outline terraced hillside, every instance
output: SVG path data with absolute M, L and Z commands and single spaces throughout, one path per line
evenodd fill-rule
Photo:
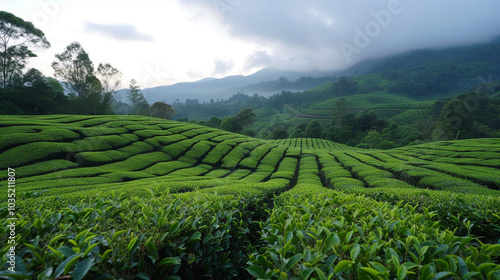
M 0 116 L 0 165 L 2 186 L 14 180 L 16 185 L 17 255 L 19 274 L 48 279 L 70 275 L 75 279 L 115 279 L 128 275 L 132 279 L 169 279 L 293 278 L 307 279 L 313 277 L 383 279 L 394 278 L 437 279 L 454 275 L 460 279 L 480 275 L 494 279 L 500 275 L 500 245 L 496 245 L 500 230 L 500 139 L 481 139 L 432 143 L 389 150 L 363 150 L 320 139 L 293 139 L 266 141 L 196 125 L 139 116 Z M 392 243 L 385 230 L 394 231 L 397 226 L 399 235 L 391 237 L 407 245 Z M 2 216 L 12 215 L 11 204 L 0 206 Z M 7 230 L 7 219 L 2 219 L 2 241 Z M 6 246 L 0 253 L 4 257 L 10 250 Z M 375 240 L 384 245 L 372 249 Z M 5 256 L 0 265 L 9 267 Z M 483 246 L 471 236 L 481 237 Z M 11 279 L 5 271 L 0 277 Z M 382 235 L 372 236 L 375 229 Z
M 364 110 L 373 111 L 377 113 L 380 117 L 391 121 L 401 125 L 408 124 L 427 119 L 430 113 L 432 113 L 432 107 L 435 101 L 418 101 L 414 99 L 395 94 L 392 94 L 381 91 L 371 93 L 347 96 L 343 97 L 346 101 L 349 112 L 353 113 L 357 113 Z M 334 98 L 318 103 L 314 104 L 310 107 L 301 111 L 299 114 L 302 117 L 306 117 L 325 119 L 330 119 L 335 102 L 342 98 Z

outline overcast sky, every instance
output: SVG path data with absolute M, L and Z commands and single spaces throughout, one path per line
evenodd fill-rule
M 136 79 L 142 88 L 197 80 L 207 77 L 221 77 L 240 74 L 247 75 L 265 67 L 272 67 L 290 70 L 331 70 L 342 69 L 362 59 L 402 52 L 410 49 L 442 47 L 460 44 L 488 41 L 500 34 L 500 1 L 495 0 L 275 0 L 77 0 L 0 0 L 0 10 L 4 10 L 33 23 L 45 33 L 52 46 L 47 50 L 37 52 L 38 57 L 31 60 L 29 67 L 35 67 L 48 76 L 54 75 L 51 66 L 55 54 L 63 52 L 64 48 L 73 41 L 78 41 L 89 54 L 96 67 L 101 62 L 109 62 L 123 73 L 122 87 L 128 87 L 129 79 Z

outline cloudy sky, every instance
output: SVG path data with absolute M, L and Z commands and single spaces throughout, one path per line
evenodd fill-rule
M 129 79 L 136 79 L 142 88 L 199 80 L 206 77 L 221 77 L 240 74 L 247 75 L 265 67 L 272 67 L 290 70 L 331 70 L 342 69 L 365 58 L 377 57 L 419 48 L 431 48 L 486 41 L 500 35 L 500 0 L 275 0 L 34 0 L 0 0 L 0 9 L 32 22 L 45 33 L 52 46 L 47 50 L 37 52 L 38 57 L 31 60 L 30 65 L 52 77 L 53 71 L 50 66 L 55 54 L 61 53 L 68 44 L 77 40 L 88 53 L 96 66 L 101 62 L 109 62 L 123 73 L 122 87 L 128 87 Z

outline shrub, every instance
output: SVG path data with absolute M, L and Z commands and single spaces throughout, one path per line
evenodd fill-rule
M 0 168 L 4 169 L 8 167 L 12 168 L 28 164 L 65 157 L 68 153 L 74 149 L 75 145 L 69 143 L 47 142 L 37 142 L 35 143 L 30 143 L 12 148 L 0 154 Z

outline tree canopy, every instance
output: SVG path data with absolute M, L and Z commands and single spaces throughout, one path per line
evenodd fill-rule
M 132 78 L 129 85 L 129 89 L 128 98 L 131 103 L 132 107 L 132 114 L 141 115 L 149 115 L 149 105 L 142 93 L 141 90 L 140 86 L 138 86 L 136 80 Z
M 89 86 L 87 82 L 92 79 L 88 78 L 94 75 L 94 66 L 87 53 L 78 42 L 73 42 L 65 48 L 63 52 L 55 55 L 56 59 L 52 64 L 52 68 L 55 70 L 54 76 L 69 84 L 74 93 L 81 99 L 87 97 L 89 93 Z
M 28 59 L 37 56 L 33 51 L 35 49 L 46 49 L 50 47 L 50 44 L 42 31 L 38 29 L 30 22 L 28 22 L 10 13 L 4 11 L 0 11 L 0 69 L 1 73 L 0 78 L 0 84 L 3 89 L 12 82 L 12 79 L 15 74 L 20 74 L 22 69 L 24 69 Z
M 172 119 L 172 117 L 175 113 L 175 109 L 171 105 L 164 102 L 156 102 L 151 106 L 150 111 L 151 116 L 164 119 Z

